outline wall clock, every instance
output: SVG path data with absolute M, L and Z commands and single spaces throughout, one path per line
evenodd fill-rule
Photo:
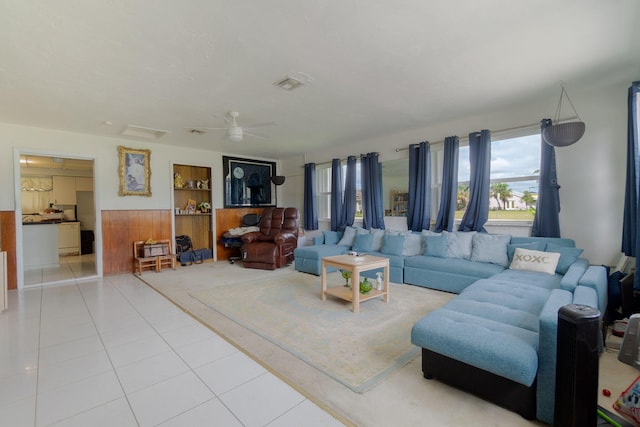
M 238 179 L 242 179 L 244 175 L 244 170 L 240 167 L 235 167 L 233 171 L 233 173 L 234 177 Z

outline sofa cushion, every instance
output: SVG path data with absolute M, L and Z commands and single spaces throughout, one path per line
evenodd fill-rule
M 422 254 L 422 236 L 418 233 L 408 232 L 403 233 L 404 237 L 402 255 L 407 256 L 413 256 Z
M 507 245 L 511 239 L 511 235 L 494 235 L 483 233 L 476 233 L 472 239 L 472 244 L 471 261 L 484 262 L 496 264 L 505 267 L 509 266 L 509 262 L 507 254 Z
M 356 229 L 353 227 L 347 226 L 344 231 L 344 233 L 342 237 L 338 243 L 340 245 L 352 247 L 356 234 Z
M 513 259 L 509 267 L 511 269 L 530 271 L 541 272 L 549 274 L 554 274 L 560 255 L 559 253 L 537 251 L 520 248 L 516 248 Z
M 383 245 L 384 236 L 385 234 L 385 230 L 377 229 L 371 229 L 370 232 L 371 233 L 373 237 L 372 246 L 372 250 L 375 251 L 380 251 Z
M 446 305 L 421 318 L 412 328 L 411 343 L 528 386 L 532 384 L 536 376 L 538 361 L 536 349 L 538 344 L 538 334 L 530 330 L 453 310 L 447 309 Z
M 296 258 L 305 258 L 310 259 L 319 260 L 324 257 L 338 255 L 345 253 L 350 249 L 346 246 L 336 245 L 315 245 L 313 246 L 306 246 L 298 247 L 294 250 L 294 254 Z
M 452 258 L 470 259 L 472 250 L 472 241 L 473 237 L 477 232 L 474 231 L 470 232 L 459 232 L 461 231 L 451 232 L 444 231 L 441 233 L 447 237 L 447 257 Z
M 324 244 L 329 244 L 333 245 L 338 243 L 340 239 L 340 234 L 336 231 L 324 231 L 322 232 L 324 239 Z
M 397 234 L 385 233 L 383 241 L 383 245 L 381 251 L 383 254 L 398 255 L 402 255 L 404 243 L 405 236 L 401 234 Z
M 504 268 L 495 264 L 474 262 L 469 260 L 452 258 L 440 258 L 428 256 L 414 256 L 405 258 L 405 267 L 411 267 L 425 270 L 425 276 L 429 275 L 429 270 L 433 271 L 452 272 L 462 275 L 480 278 L 488 278 L 504 270 Z
M 556 274 L 551 275 L 551 274 L 521 270 L 506 269 L 491 278 L 493 281 L 499 281 L 514 284 L 520 284 L 533 286 L 549 290 L 559 288 L 563 276 Z
M 446 258 L 447 254 L 447 240 L 446 236 L 433 234 L 435 235 L 423 235 L 423 246 L 424 248 L 423 255 L 437 257 L 442 258 Z
M 368 252 L 372 250 L 373 236 L 372 234 L 356 234 L 352 248 L 352 250 L 359 252 Z
M 481 279 L 464 289 L 456 299 L 469 300 L 500 306 L 525 313 L 528 313 L 535 316 L 535 325 L 527 324 L 529 329 L 533 331 L 538 331 L 538 316 L 542 309 L 552 290 L 537 286 L 501 280 L 495 280 L 493 277 L 488 279 Z M 494 319 L 498 321 L 506 321 L 499 318 Z M 494 318 L 492 314 L 489 318 Z
M 546 252 L 550 252 L 559 253 L 560 257 L 555 271 L 560 274 L 565 274 L 568 270 L 571 265 L 577 260 L 582 253 L 584 249 L 565 247 L 550 243 L 548 243 L 545 249 Z

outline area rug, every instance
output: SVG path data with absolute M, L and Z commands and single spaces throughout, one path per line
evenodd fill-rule
M 391 284 L 390 301 L 386 303 L 380 298 L 361 303 L 359 315 L 352 312 L 350 303 L 330 296 L 323 302 L 320 297 L 320 282 L 318 277 L 302 273 L 296 273 L 288 275 L 251 281 L 190 292 L 190 296 L 207 306 L 265 338 L 358 393 L 367 391 L 389 374 L 409 362 L 419 354 L 419 348 L 410 343 L 410 333 L 412 325 L 425 314 L 447 302 L 453 296 L 443 293 L 407 285 Z M 330 286 L 342 286 L 344 282 L 338 273 L 331 273 L 329 277 Z

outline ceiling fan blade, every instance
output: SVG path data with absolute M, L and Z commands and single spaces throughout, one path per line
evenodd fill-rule
M 255 137 L 265 139 L 267 139 L 271 137 L 265 134 L 256 133 L 249 131 L 246 130 L 246 128 L 243 128 L 243 134 L 247 136 Z
M 248 129 L 260 127 L 273 126 L 277 124 L 276 122 L 270 121 L 271 122 L 266 122 L 253 124 L 249 125 L 243 126 L 244 129 Z
M 194 126 L 192 127 L 184 127 L 184 129 L 191 130 L 225 130 L 228 128 L 226 127 L 206 127 L 198 126 Z

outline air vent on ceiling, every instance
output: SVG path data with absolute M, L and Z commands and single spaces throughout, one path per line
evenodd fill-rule
M 292 90 L 302 85 L 303 84 L 301 81 L 294 78 L 290 76 L 286 76 L 285 78 L 274 83 L 274 85 L 278 86 L 283 89 L 288 90 Z
M 127 125 L 121 134 L 127 136 L 149 139 L 158 139 L 170 132 L 168 131 L 162 130 L 143 127 L 132 125 Z

